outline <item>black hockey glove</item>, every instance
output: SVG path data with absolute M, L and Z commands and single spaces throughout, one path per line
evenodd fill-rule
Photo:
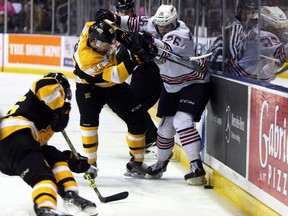
M 115 32 L 116 32 L 116 40 L 123 45 L 126 49 L 130 49 L 133 46 L 132 37 L 131 33 L 122 31 L 121 29 L 117 29 Z
M 143 64 L 141 63 L 152 61 L 154 59 L 158 52 L 158 50 L 156 46 L 152 44 L 149 44 L 142 47 L 133 47 L 132 50 L 132 57 L 135 57 L 132 59 L 138 63 L 139 64 Z
M 141 45 L 142 44 L 152 44 L 154 43 L 154 39 L 151 33 L 144 31 L 140 31 L 138 35 L 138 39 Z
M 153 44 L 154 40 L 154 39 L 150 33 L 143 31 L 139 32 L 124 32 L 123 30 L 119 29 L 117 29 L 116 32 L 116 40 L 123 45 L 126 49 L 137 48 L 139 49 L 144 46 L 148 45 Z
M 83 173 L 87 171 L 90 167 L 90 165 L 88 163 L 88 158 L 83 156 L 78 153 L 78 159 L 70 150 L 66 150 L 62 152 L 64 153 L 67 158 L 68 165 L 71 171 L 77 173 Z
M 96 12 L 95 17 L 95 21 L 97 22 L 102 21 L 106 19 L 111 20 L 109 21 L 116 22 L 118 24 L 120 24 L 121 20 L 121 18 L 117 15 L 111 11 L 110 11 L 106 9 L 98 9 Z
M 143 31 L 139 32 L 133 32 L 131 36 L 132 40 L 132 44 L 131 51 L 132 53 L 135 57 L 135 61 L 139 63 L 137 64 L 142 64 L 143 62 L 147 62 L 153 60 L 156 55 L 157 55 L 158 51 L 157 47 L 153 44 L 154 40 L 151 34 L 147 32 Z
M 65 102 L 62 108 L 57 109 L 53 111 L 53 117 L 51 123 L 50 122 L 53 131 L 55 132 L 59 132 L 65 129 L 68 124 L 69 119 L 69 115 L 71 108 L 71 106 L 69 102 Z

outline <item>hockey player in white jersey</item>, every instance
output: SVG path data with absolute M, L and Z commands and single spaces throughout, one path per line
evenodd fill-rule
M 190 162 L 190 172 L 184 176 L 188 183 L 192 185 L 199 185 L 206 184 L 205 173 L 200 156 L 201 146 L 201 138 L 199 133 L 195 127 L 194 123 L 199 121 L 209 99 L 211 87 L 208 69 L 204 59 L 199 60 L 199 62 L 191 62 L 181 59 L 162 51 L 163 48 L 182 56 L 195 56 L 195 50 L 192 33 L 183 21 L 179 20 L 176 8 L 171 5 L 161 5 L 154 16 L 150 17 L 145 17 L 141 16 L 131 17 L 126 16 L 118 17 L 114 15 L 114 21 L 130 31 L 137 32 L 142 32 L 146 40 L 152 40 L 160 49 L 158 49 L 158 58 L 154 60 L 158 65 L 160 69 L 160 73 L 164 86 L 161 93 L 158 106 L 157 116 L 161 118 L 157 134 L 157 162 L 146 169 L 147 173 L 146 178 L 161 178 L 166 169 L 172 154 L 172 150 L 175 144 L 174 137 L 177 132 L 184 150 Z M 168 60 L 171 59 L 187 65 L 187 68 Z M 107 16 L 96 15 L 96 19 L 107 19 Z

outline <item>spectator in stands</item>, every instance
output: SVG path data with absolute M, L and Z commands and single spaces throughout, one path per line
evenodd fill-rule
M 45 31 L 51 32 L 52 24 L 52 0 L 45 0 L 47 1 L 43 1 L 40 6 L 43 11 L 44 15 L 44 19 L 43 23 L 42 30 Z
M 68 10 L 68 2 L 62 0 L 60 5 L 59 3 L 56 7 L 55 17 L 56 21 L 57 32 L 61 34 L 65 34 L 67 32 L 67 28 Z
M 13 17 L 12 20 L 14 27 L 14 33 L 21 33 L 23 32 L 24 22 L 24 10 L 23 5 L 24 7 L 23 1 L 18 1 L 14 0 L 13 2 L 12 0 L 12 4 L 14 8 L 14 10 L 15 12 Z
M 31 31 L 30 21 L 31 13 L 31 2 L 28 0 L 24 0 L 24 25 L 23 32 L 28 33 L 38 31 L 43 31 L 43 27 L 46 20 L 45 19 L 46 17 L 45 12 L 43 8 L 40 3 L 33 3 L 33 30 Z
M 8 14 L 7 15 L 7 26 L 8 32 L 14 31 L 13 30 L 14 28 L 12 20 L 14 16 L 15 10 L 14 12 L 14 8 L 11 2 L 9 1 L 7 1 L 7 10 Z M 5 0 L 0 0 L 0 32 L 4 32 L 5 20 Z

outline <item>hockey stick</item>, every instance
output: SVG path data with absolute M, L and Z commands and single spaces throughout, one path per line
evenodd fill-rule
M 154 43 L 155 46 L 156 44 L 156 47 L 162 51 L 167 53 L 168 54 L 169 54 L 177 58 L 188 61 L 197 61 L 197 60 L 211 56 L 214 53 L 212 52 L 205 54 L 197 56 L 192 56 L 190 57 L 186 56 L 182 56 L 172 51 L 160 46 L 159 45 Z
M 162 51 L 175 57 L 183 60 L 192 61 L 197 61 L 197 60 L 211 56 L 214 53 L 212 52 L 202 55 L 198 56 L 182 56 L 174 52 L 163 47 L 161 47 L 157 44 L 154 43 L 155 46 Z M 111 21 L 107 19 L 105 19 L 104 22 L 105 22 L 111 26 L 114 30 L 120 30 L 124 33 L 127 33 L 128 31 L 120 26 L 114 22 Z
M 288 65 L 286 62 L 286 64 L 283 68 L 283 66 L 278 70 L 276 71 L 276 75 L 280 74 L 287 71 L 288 73 Z M 284 62 L 284 64 L 285 64 L 285 63 Z
M 272 57 L 260 54 L 262 55 L 259 56 L 267 59 L 268 59 L 277 63 L 281 63 L 281 61 L 279 59 Z
M 283 65 L 277 70 L 275 74 L 277 75 L 282 73 L 286 71 L 287 69 L 288 71 L 288 66 L 287 62 L 285 66 L 285 62 L 281 62 L 279 59 L 272 57 L 264 55 L 261 55 L 259 56 L 270 60 L 275 62 L 279 64 L 283 63 Z
M 173 59 L 166 57 L 163 58 L 164 59 L 174 63 L 192 70 L 196 70 L 200 73 L 202 73 L 202 71 L 199 66 L 196 62 L 192 62 L 192 63 L 194 67 L 189 66 L 183 63 L 177 61 Z M 128 31 L 123 28 L 115 23 L 110 21 L 110 20 L 105 19 L 104 21 L 108 24 L 116 31 L 116 30 L 121 31 L 121 37 L 125 37 L 128 33 Z M 162 52 L 169 53 L 167 54 L 172 55 L 178 58 L 183 58 L 178 55 L 174 53 L 168 52 L 168 50 L 163 48 L 159 48 L 159 45 L 158 47 L 156 43 L 155 46 L 162 50 L 164 51 Z M 163 57 L 161 55 L 157 54 L 158 57 L 162 58 Z M 195 58 L 199 59 L 201 57 L 199 56 Z
M 118 193 L 110 196 L 104 197 L 101 194 L 96 185 L 94 180 L 92 179 L 90 174 L 86 172 L 85 174 L 84 174 L 86 178 L 89 183 L 89 184 L 93 189 L 97 195 L 99 199 L 102 203 L 105 203 L 120 200 L 127 198 L 129 194 L 127 191 Z M 72 143 L 65 130 L 64 131 L 63 129 L 62 134 L 66 141 L 69 147 L 76 158 L 79 159 L 79 157 L 77 152 Z
M 187 68 L 193 70 L 197 70 L 197 68 L 194 68 L 180 62 L 178 62 L 175 60 L 165 57 L 164 59 L 172 62 Z M 161 55 L 157 54 L 158 57 L 162 58 Z

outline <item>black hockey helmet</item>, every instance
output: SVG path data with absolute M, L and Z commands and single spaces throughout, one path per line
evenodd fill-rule
M 89 42 L 90 42 L 96 39 L 102 41 L 102 42 L 106 42 L 111 44 L 115 38 L 115 32 L 111 26 L 103 21 L 98 21 L 100 22 L 95 22 L 94 24 L 90 26 L 88 34 L 89 34 L 88 39 L 89 37 Z
M 134 0 L 117 0 L 116 4 L 116 8 L 117 10 L 122 9 L 129 9 L 134 8 L 135 5 Z
M 72 98 L 72 93 L 70 87 L 70 85 L 67 78 L 63 73 L 59 72 L 50 72 L 46 74 L 45 73 L 44 77 L 51 77 L 57 79 L 59 83 L 60 83 L 64 90 L 66 99 L 71 100 Z
M 257 0 L 238 0 L 237 10 L 236 12 L 238 13 L 243 10 L 257 10 L 258 6 L 258 4 Z

